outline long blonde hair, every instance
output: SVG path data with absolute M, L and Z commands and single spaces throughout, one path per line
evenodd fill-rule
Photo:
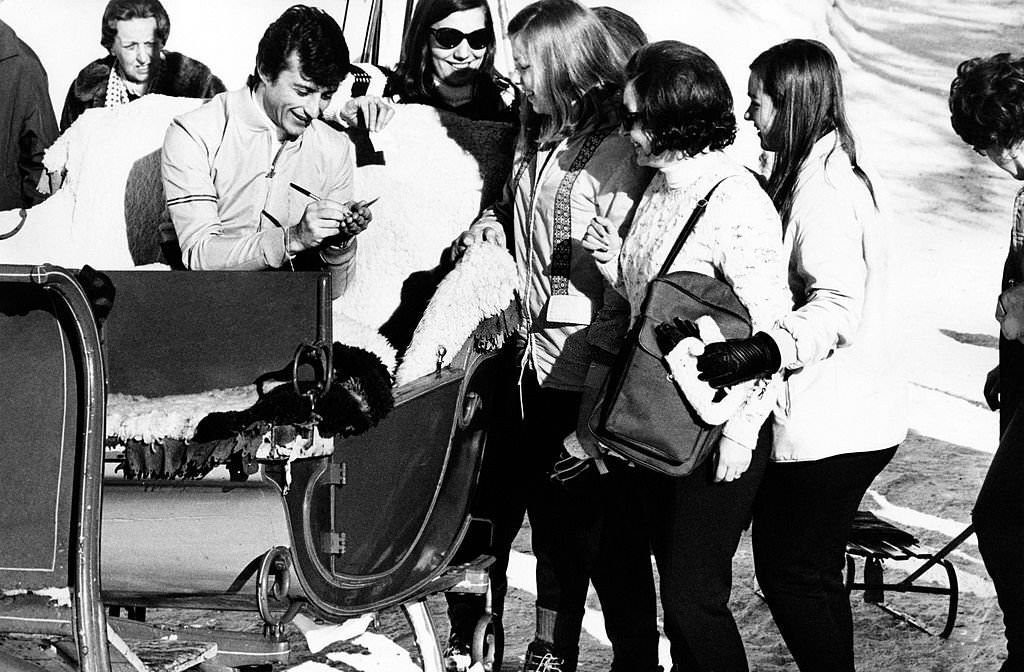
M 622 78 L 628 56 L 592 10 L 574 0 L 540 0 L 523 8 L 509 23 L 509 36 L 519 39 L 528 55 L 538 95 L 550 103 L 550 112 L 545 114 L 536 113 L 529 104 L 524 105 L 523 131 L 527 142 L 546 144 L 574 135 L 579 129 L 594 124 L 615 123 L 615 106 L 608 104 L 610 98 L 621 92 Z

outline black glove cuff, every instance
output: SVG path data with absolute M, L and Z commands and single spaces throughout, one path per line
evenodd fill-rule
M 766 360 L 765 374 L 770 375 L 778 372 L 781 367 L 781 354 L 777 344 L 771 336 L 765 332 L 761 331 L 755 334 L 752 338 L 761 348 Z

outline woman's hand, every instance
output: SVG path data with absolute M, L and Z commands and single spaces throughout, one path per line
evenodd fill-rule
M 616 229 L 608 218 L 602 217 L 593 217 L 581 242 L 584 249 L 588 250 L 597 262 L 606 263 L 615 258 L 621 246 L 621 242 Z
M 996 312 L 996 319 L 1000 324 L 1003 337 L 1009 340 L 1024 340 L 1024 284 L 1020 285 L 1012 285 L 998 297 Z
M 342 107 L 340 113 L 351 126 L 362 126 L 372 132 L 380 131 L 390 122 L 395 113 L 393 105 L 385 99 L 374 95 L 366 95 L 353 98 L 346 102 Z
M 450 246 L 448 254 L 450 262 L 454 265 L 471 246 L 479 242 L 486 242 L 495 244 L 501 247 L 506 247 L 506 240 L 504 232 L 496 221 L 486 221 L 482 220 L 475 223 L 466 231 L 457 236 Z
M 717 462 L 714 482 L 730 482 L 739 479 L 750 466 L 752 451 L 748 448 L 723 435 L 720 439 L 717 451 Z
M 758 332 L 754 336 L 744 339 L 732 339 L 707 344 L 704 353 L 697 358 L 698 378 L 716 389 L 719 389 L 757 378 L 766 377 L 779 371 L 781 364 L 781 354 L 775 341 L 766 332 Z

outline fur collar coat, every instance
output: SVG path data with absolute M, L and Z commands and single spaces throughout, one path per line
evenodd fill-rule
M 208 67 L 201 62 L 176 52 L 163 51 L 149 92 L 178 97 L 197 98 L 209 98 L 226 90 L 222 81 L 212 73 Z M 116 57 L 109 55 L 91 63 L 81 70 L 68 91 L 60 121 L 60 129 L 64 132 L 86 109 L 105 106 L 108 79 Z

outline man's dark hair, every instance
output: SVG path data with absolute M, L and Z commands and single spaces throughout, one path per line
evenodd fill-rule
M 153 18 L 157 21 L 154 36 L 159 43 L 161 50 L 169 38 L 170 21 L 167 13 L 159 0 L 110 0 L 103 13 L 101 27 L 101 45 L 106 49 L 110 49 L 117 34 L 117 22 L 138 19 Z
M 287 61 L 293 52 L 298 56 L 301 75 L 318 87 L 331 89 L 336 88 L 346 74 L 350 65 L 348 48 L 341 28 L 331 16 L 321 9 L 300 5 L 294 5 L 285 11 L 279 18 L 269 25 L 259 43 L 254 73 L 249 78 L 249 88 L 255 88 L 261 72 L 273 81 L 288 66 Z
M 730 145 L 735 139 L 736 125 L 731 92 L 720 69 L 710 57 L 698 48 L 676 41 L 667 40 L 648 44 L 636 51 L 626 67 L 626 78 L 633 86 L 636 93 L 638 122 L 651 136 L 651 154 L 658 154 L 667 150 L 679 151 L 690 157 L 707 149 L 718 150 Z
M 961 63 L 957 69 L 957 74 L 951 84 L 949 96 L 952 128 L 965 142 L 977 150 L 983 151 L 993 146 L 1007 149 L 1024 141 L 1024 57 L 1007 53 L 1000 53 L 986 58 L 972 58 Z

